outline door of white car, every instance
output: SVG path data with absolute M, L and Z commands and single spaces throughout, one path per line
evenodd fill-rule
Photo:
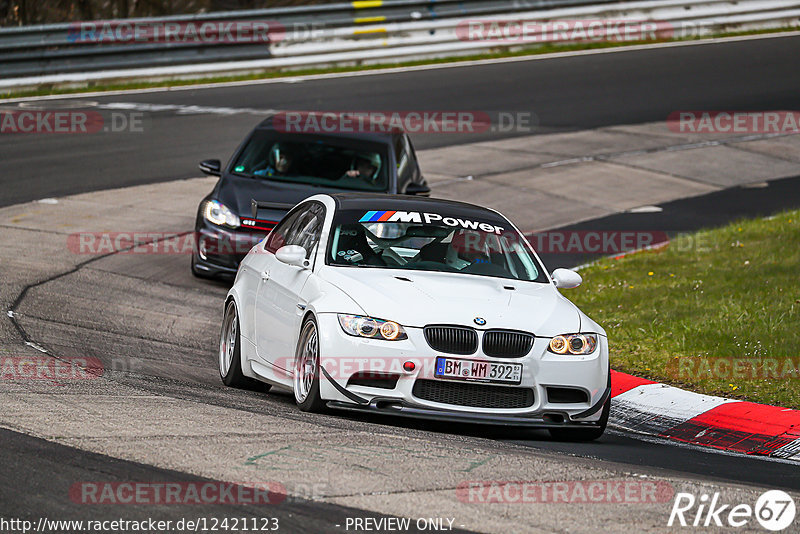
M 276 226 L 277 234 L 271 236 L 267 243 L 268 256 L 272 258 L 268 273 L 263 274 L 256 300 L 256 335 L 259 356 L 281 369 L 287 370 L 291 369 L 301 322 L 305 309 L 306 303 L 301 297 L 301 291 L 312 272 L 311 268 L 305 268 L 282 263 L 275 258 L 274 253 L 280 247 L 286 245 L 298 245 L 307 250 L 306 259 L 311 259 L 318 243 L 324 219 L 324 207 L 320 203 L 312 202 L 290 215 L 291 219 L 285 219 L 280 224 L 287 223 L 284 231 Z
M 273 324 L 274 310 L 274 280 L 273 276 L 276 265 L 280 263 L 275 256 L 277 249 L 286 244 L 289 231 L 300 215 L 300 211 L 294 211 L 286 216 L 270 233 L 265 243 L 263 252 L 255 262 L 258 270 L 258 279 L 254 307 L 254 326 L 256 349 L 259 359 L 266 363 L 272 363 L 272 355 L 273 341 L 270 337 L 274 335 L 275 329 Z

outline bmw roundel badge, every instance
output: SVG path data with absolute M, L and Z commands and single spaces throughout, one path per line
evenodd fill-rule
M 474 322 L 477 325 L 482 326 L 486 324 L 486 320 L 484 318 L 480 317 L 475 317 Z

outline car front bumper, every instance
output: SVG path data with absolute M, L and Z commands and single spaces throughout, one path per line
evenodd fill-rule
M 421 328 L 406 328 L 408 339 L 400 341 L 388 341 L 359 338 L 345 334 L 339 325 L 335 314 L 319 314 L 321 363 L 320 394 L 332 408 L 430 419 L 499 425 L 541 427 L 595 426 L 601 416 L 602 408 L 610 394 L 607 339 L 601 335 L 595 353 L 581 357 L 556 355 L 547 351 L 549 338 L 537 337 L 530 352 L 522 358 L 493 358 L 485 356 L 480 350 L 469 357 L 437 352 L 428 345 Z M 523 365 L 521 384 L 496 384 L 439 378 L 435 377 L 435 363 L 438 356 L 502 363 L 519 363 Z M 498 391 L 492 388 L 531 389 L 534 398 L 528 405 L 511 407 L 483 407 L 471 397 L 469 406 L 459 401 L 458 390 L 478 385 L 480 391 Z M 446 384 L 448 389 L 457 392 L 452 402 L 435 402 L 419 396 L 415 386 L 418 380 L 427 380 L 435 386 Z M 585 393 L 583 402 L 553 402 L 549 388 L 567 388 Z M 379 387 L 370 385 L 368 380 L 353 385 L 352 378 L 358 373 L 374 377 L 397 377 L 396 383 Z M 403 363 L 411 361 L 416 367 L 410 372 L 403 369 Z
M 197 225 L 195 234 L 196 242 L 194 249 L 192 261 L 192 268 L 198 274 L 209 276 L 234 277 L 242 260 L 253 246 L 257 244 L 265 237 L 266 233 L 258 233 L 249 231 L 235 230 L 214 226 L 204 221 Z
M 433 409 L 390 398 L 376 397 L 366 404 L 355 404 L 351 402 L 330 401 L 326 404 L 331 408 L 359 412 L 375 413 L 387 415 L 401 416 L 440 421 L 520 427 L 547 428 L 584 428 L 597 426 L 597 420 L 582 419 L 566 412 L 562 413 L 551 411 L 541 414 L 519 415 L 515 416 L 464 412 L 458 411 Z M 587 416 L 600 413 L 612 390 L 609 385 L 604 395 L 594 408 L 587 410 Z

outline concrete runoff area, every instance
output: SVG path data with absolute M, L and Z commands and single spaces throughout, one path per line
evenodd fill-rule
M 0 380 L 0 426 L 68 446 L 194 476 L 227 481 L 277 481 L 294 495 L 315 488 L 311 500 L 350 507 L 365 514 L 388 514 L 413 518 L 453 518 L 455 528 L 485 532 L 537 532 L 601 530 L 663 532 L 676 494 L 720 495 L 724 503 L 755 503 L 763 488 L 705 477 L 537 450 L 507 441 L 492 440 L 492 431 L 439 432 L 436 427 L 346 414 L 305 414 L 298 411 L 291 396 L 234 390 L 221 386 L 215 354 L 226 285 L 192 278 L 187 254 L 80 254 L 68 247 L 69 236 L 82 232 L 191 232 L 198 201 L 212 188 L 215 178 L 200 178 L 95 192 L 1 208 L 3 227 L 0 300 L 14 314 L 0 325 L 0 356 L 95 359 L 102 363 L 102 376 L 57 380 Z M 476 202 L 501 210 L 525 232 L 542 230 L 739 185 L 800 174 L 800 135 L 717 139 L 722 144 L 677 149 L 698 139 L 677 136 L 660 123 L 547 136 L 537 136 L 420 151 L 420 159 L 437 197 Z M 570 501 L 520 502 L 513 497 L 488 504 L 480 491 L 473 497 L 457 489 L 476 481 L 656 482 L 672 492 L 640 504 L 633 495 L 627 504 L 586 502 L 573 495 Z M 755 154 L 760 162 L 756 178 L 732 153 L 745 158 Z M 682 164 L 665 170 L 668 153 Z M 755 519 L 743 530 L 758 530 Z
M 525 232 L 540 231 L 641 207 L 699 195 L 731 187 L 796 175 L 800 158 L 800 135 L 789 134 L 782 136 L 717 134 L 706 138 L 694 133 L 678 134 L 670 130 L 665 122 L 639 125 L 600 128 L 589 131 L 532 136 L 462 145 L 420 151 L 421 166 L 432 185 L 434 196 L 478 203 L 500 210 Z

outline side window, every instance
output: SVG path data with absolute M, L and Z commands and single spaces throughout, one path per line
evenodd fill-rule
M 298 245 L 303 247 L 307 252 L 306 257 L 308 260 L 319 242 L 324 222 L 324 209 L 322 205 L 315 203 L 298 213 L 297 217 L 288 231 L 285 244 L 290 245 Z
M 299 210 L 285 217 L 270 233 L 265 245 L 266 250 L 274 254 L 278 249 L 287 244 L 288 244 L 287 239 L 291 231 L 292 227 L 297 220 L 299 216 L 303 214 L 306 210 Z

